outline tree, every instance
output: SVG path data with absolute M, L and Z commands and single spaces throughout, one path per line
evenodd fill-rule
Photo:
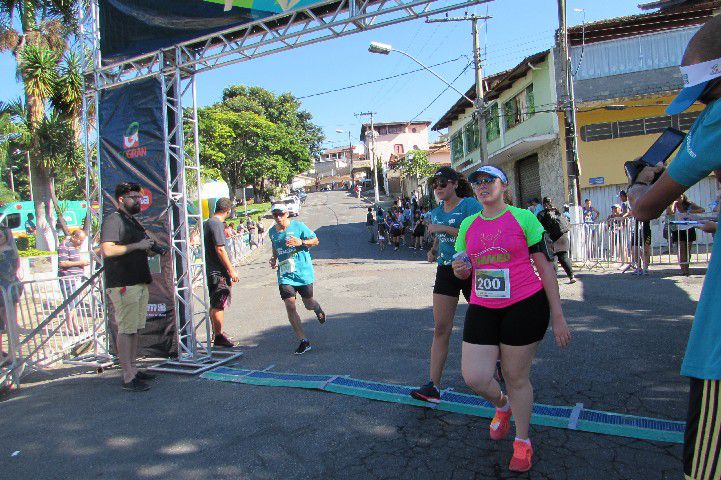
M 0 51 L 10 51 L 14 57 L 23 83 L 25 95 L 25 122 L 29 135 L 30 168 L 32 173 L 32 190 L 35 203 L 38 238 L 38 248 L 45 249 L 54 248 L 54 230 L 49 223 L 52 191 L 52 178 L 49 170 L 38 155 L 41 150 L 37 130 L 45 117 L 47 101 L 51 98 L 58 79 L 58 67 L 66 46 L 66 39 L 75 29 L 74 7 L 76 2 L 71 0 L 0 0 Z

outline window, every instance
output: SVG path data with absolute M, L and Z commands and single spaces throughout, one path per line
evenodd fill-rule
M 21 218 L 19 213 L 11 213 L 4 217 L 0 223 L 1 227 L 13 229 L 19 227 L 21 222 Z
M 399 125 L 395 126 L 388 126 L 387 128 L 388 134 L 398 134 L 402 133 L 403 129 L 403 127 Z
M 412 130 L 412 133 L 416 133 L 417 131 L 417 129 L 415 128 L 410 129 Z
M 463 139 L 462 132 L 460 131 L 454 134 L 450 139 L 451 147 L 451 162 L 461 159 L 464 155 L 463 150 Z
M 508 101 L 503 106 L 504 120 L 506 129 L 510 129 L 531 117 L 535 112 L 535 104 L 533 90 L 533 86 L 532 84 Z
M 678 115 L 668 116 L 648 117 L 625 121 L 591 124 L 581 127 L 581 140 L 587 142 L 610 139 L 662 133 L 667 127 L 673 127 L 685 131 L 687 131 L 698 117 L 701 112 L 689 112 Z
M 480 138 L 478 126 L 478 122 L 474 119 L 469 122 L 464 126 L 463 130 L 465 149 L 465 153 L 467 154 L 473 151 L 478 148 L 480 142 Z
M 397 154 L 403 154 L 404 152 L 404 148 L 402 144 L 395 144 L 394 147 L 394 153 Z
M 500 137 L 500 127 L 499 108 L 498 103 L 494 103 L 486 112 L 486 136 L 488 143 Z

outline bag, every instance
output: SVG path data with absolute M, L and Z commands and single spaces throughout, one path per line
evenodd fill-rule
M 570 231 L 570 223 L 566 217 L 558 212 L 550 211 L 543 212 L 543 225 L 553 242 L 557 241 L 564 234 Z

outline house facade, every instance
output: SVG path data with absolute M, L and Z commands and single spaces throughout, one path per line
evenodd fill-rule
M 388 180 L 390 189 L 389 194 L 393 196 L 411 197 L 414 192 L 420 197 L 432 194 L 427 188 L 427 177 L 421 177 L 403 176 L 401 172 L 393 167 L 401 162 L 414 151 L 413 150 L 397 156 L 394 155 L 389 163 L 389 167 Z M 436 168 L 451 165 L 450 158 L 450 149 L 448 145 L 448 140 L 446 136 L 441 136 L 438 140 L 432 144 L 426 150 L 418 150 L 428 155 L 428 162 Z
M 360 168 L 364 158 L 362 147 L 356 146 L 352 147 L 352 160 L 350 146 L 345 148 L 336 148 L 323 151 L 320 156 L 316 161 L 314 167 L 314 173 L 317 179 L 334 176 L 348 176 L 350 179 L 351 169 L 351 165 L 356 171 Z
M 530 199 L 548 196 L 557 204 L 563 204 L 566 196 L 565 166 L 561 149 L 558 117 L 556 113 L 557 98 L 556 85 L 555 57 L 552 49 L 525 58 L 513 68 L 487 78 L 484 98 L 486 103 L 487 163 L 501 167 L 507 174 L 512 187 L 511 192 L 515 205 L 524 206 Z M 480 139 L 478 123 L 474 114 L 474 106 L 462 97 L 434 126 L 433 130 L 447 129 L 450 143 L 450 157 L 453 168 L 467 175 L 481 165 Z M 475 84 L 467 91 L 468 98 L 475 99 Z

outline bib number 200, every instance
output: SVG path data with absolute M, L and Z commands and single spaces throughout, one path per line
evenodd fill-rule
M 477 297 L 482 298 L 510 298 L 510 278 L 508 269 L 479 269 L 475 271 L 475 292 Z

